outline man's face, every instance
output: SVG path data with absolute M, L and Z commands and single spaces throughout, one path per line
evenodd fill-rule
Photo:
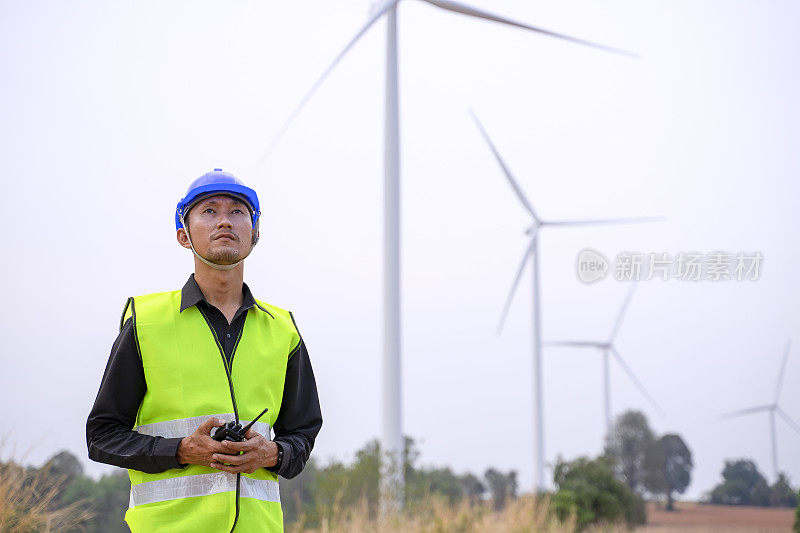
M 196 252 L 207 260 L 217 264 L 232 264 L 246 257 L 252 249 L 252 218 L 246 205 L 237 199 L 223 195 L 216 195 L 202 200 L 192 207 L 184 221 L 189 231 Z M 186 248 L 190 248 L 184 229 L 179 229 L 177 237 L 180 244 Z

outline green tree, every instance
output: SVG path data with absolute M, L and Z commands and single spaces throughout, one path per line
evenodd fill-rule
M 628 411 L 617 417 L 617 418 L 605 440 L 605 454 L 615 459 L 615 469 L 619 477 L 635 492 L 641 494 L 645 489 L 644 483 L 646 454 L 654 439 L 646 417 L 643 413 L 636 411 Z
M 120 469 L 108 475 L 104 475 L 97 481 L 82 475 L 75 478 L 66 486 L 62 496 L 64 503 L 87 501 L 91 504 L 90 508 L 94 516 L 80 531 L 103 533 L 121 533 L 130 531 L 124 521 L 124 516 L 128 507 L 130 490 L 130 482 L 126 471 Z
M 64 489 L 68 488 L 74 480 L 83 478 L 83 466 L 75 455 L 68 451 L 62 450 L 50 458 L 39 470 L 40 474 L 50 480 L 50 482 L 59 484 L 63 489 L 49 502 L 49 508 L 54 509 L 59 508 L 79 500 L 77 499 L 66 501 L 63 496 Z
M 313 501 L 312 490 L 315 485 L 318 472 L 317 462 L 315 458 L 311 457 L 307 463 L 303 471 L 297 476 L 291 479 L 279 478 L 281 501 L 281 505 L 284 517 L 284 522 L 289 523 L 295 522 L 300 516 L 303 511 L 308 509 L 313 506 Z
M 318 527 L 323 519 L 332 515 L 336 509 L 354 507 L 364 501 L 370 514 L 374 517 L 378 509 L 378 491 L 380 456 L 380 447 L 377 440 L 372 440 L 356 452 L 354 461 L 349 465 L 340 461 L 333 461 L 325 466 L 321 466 L 313 459 L 308 462 L 303 472 L 291 480 L 279 479 L 284 520 L 286 524 L 292 524 L 301 519 L 306 527 Z
M 77 508 L 84 508 L 91 517 L 81 523 L 79 528 L 61 527 L 62 531 L 106 532 L 113 533 L 130 531 L 124 521 L 124 515 L 129 503 L 130 483 L 126 470 L 118 469 L 111 474 L 102 476 L 98 481 L 83 474 L 83 466 L 75 455 L 67 451 L 60 451 L 48 460 L 41 469 L 29 469 L 50 484 L 59 486 L 60 490 L 48 503 L 49 509 L 57 509 L 66 507 Z
M 356 452 L 354 462 L 350 465 L 335 461 L 322 468 L 311 461 L 302 473 L 292 480 L 280 480 L 284 513 L 284 520 L 288 523 L 294 522 L 302 515 L 307 526 L 316 527 L 324 517 L 332 515 L 335 506 L 341 508 L 354 507 L 365 501 L 369 514 L 374 517 L 379 507 L 380 474 L 382 462 L 387 459 L 382 453 L 379 441 L 374 439 Z M 405 489 L 406 504 L 410 507 L 432 495 L 444 496 L 448 502 L 453 503 L 463 498 L 462 480 L 447 468 L 418 467 L 417 463 L 421 453 L 412 438 L 406 436 L 404 453 Z
M 645 458 L 645 465 L 644 486 L 651 494 L 664 494 L 667 498 L 667 510 L 674 510 L 673 493 L 683 494 L 691 480 L 691 472 L 693 467 L 692 454 L 680 436 L 676 434 L 666 434 L 657 440 L 653 441 L 647 451 Z
M 580 458 L 570 462 L 558 461 L 554 472 L 554 482 L 558 489 L 551 499 L 550 509 L 560 521 L 564 521 L 574 514 L 577 520 L 577 527 L 579 531 L 592 524 L 625 522 L 629 527 L 645 523 L 646 517 L 644 502 L 624 483 L 615 477 L 615 459 L 608 456 L 602 456 L 596 459 Z
M 504 474 L 490 467 L 485 473 L 484 476 L 492 496 L 493 504 L 496 511 L 502 510 L 505 506 L 508 500 L 516 498 L 517 485 L 516 472 L 511 470 L 508 474 Z
M 430 495 L 438 495 L 444 497 L 449 504 L 454 504 L 464 498 L 464 491 L 462 487 L 462 480 L 448 468 L 423 467 L 419 468 L 407 469 L 406 475 L 407 497 L 409 501 L 421 500 Z
M 774 507 L 782 507 L 793 508 L 798 505 L 798 499 L 793 488 L 791 486 L 787 477 L 784 473 L 779 473 L 778 479 L 770 488 L 769 506 Z
M 722 474 L 723 482 L 711 490 L 710 499 L 712 503 L 728 505 L 746 505 L 765 506 L 769 505 L 770 490 L 766 480 L 752 460 L 741 459 L 733 461 L 726 461 Z
M 68 451 L 62 450 L 49 459 L 43 468 L 48 469 L 51 475 L 64 476 L 66 483 L 77 477 L 83 475 L 83 466 L 75 455 Z
M 469 502 L 470 506 L 473 506 L 477 504 L 481 501 L 482 497 L 486 490 L 486 488 L 482 482 L 474 474 L 468 473 L 461 477 L 462 492 Z
M 794 526 L 793 527 L 794 533 L 800 533 L 800 504 L 796 509 Z M 797 495 L 798 500 L 800 501 L 800 490 Z

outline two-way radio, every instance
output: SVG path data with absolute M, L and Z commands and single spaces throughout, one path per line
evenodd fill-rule
M 241 425 L 234 420 L 228 422 L 224 425 L 216 428 L 215 429 L 212 435 L 212 439 L 221 442 L 225 440 L 236 442 L 240 442 L 245 440 L 245 435 L 250 429 L 256 421 L 268 411 L 266 407 L 256 418 L 243 428 Z

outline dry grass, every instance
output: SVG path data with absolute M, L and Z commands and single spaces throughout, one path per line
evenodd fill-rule
M 62 489 L 64 479 L 49 475 L 48 469 L 29 470 L 14 462 L 0 463 L 0 532 L 17 533 L 61 531 L 79 527 L 92 517 L 85 502 L 77 502 L 64 506 L 57 506 L 58 497 Z
M 531 494 L 512 501 L 502 512 L 493 512 L 490 505 L 469 506 L 466 502 L 452 507 L 440 499 L 430 498 L 418 509 L 410 509 L 402 514 L 377 518 L 370 510 L 365 499 L 360 505 L 342 508 L 335 502 L 326 511 L 320 527 L 310 528 L 303 519 L 287 526 L 286 533 L 460 533 L 571 533 L 575 531 L 575 519 L 560 524 L 547 512 L 548 502 L 546 498 L 535 499 Z M 637 533 L 789 533 L 795 511 L 790 509 L 779 509 L 706 505 L 679 501 L 676 512 L 668 512 L 653 504 L 648 504 L 648 524 L 634 529 Z M 584 529 L 585 533 L 626 532 L 630 530 L 620 524 L 607 524 Z
M 510 502 L 501 512 L 494 512 L 488 504 L 470 506 L 467 502 L 454 506 L 436 498 L 429 498 L 420 508 L 410 509 L 401 514 L 380 517 L 372 516 L 365 500 L 358 506 L 347 508 L 332 506 L 322 520 L 320 527 L 308 528 L 302 518 L 297 522 L 286 527 L 287 533 L 311 532 L 316 533 L 494 533 L 502 532 L 515 533 L 571 533 L 575 531 L 575 518 L 560 524 L 548 511 L 548 499 L 524 496 Z M 624 527 L 615 525 L 589 527 L 583 531 L 590 533 L 627 531 Z

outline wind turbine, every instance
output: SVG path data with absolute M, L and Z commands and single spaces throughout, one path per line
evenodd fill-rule
M 389 464 L 383 474 L 381 491 L 385 496 L 384 500 L 396 509 L 402 508 L 403 480 L 403 440 L 401 411 L 400 316 L 400 215 L 399 192 L 400 168 L 397 53 L 397 0 L 384 0 L 376 5 L 365 24 L 361 27 L 307 92 L 279 130 L 261 160 L 263 162 L 299 113 L 322 83 L 359 39 L 385 14 L 387 23 L 385 110 L 384 187 L 384 280 L 383 297 L 384 301 L 383 348 L 382 446 L 387 455 Z M 626 51 L 566 35 L 523 23 L 451 0 L 421 0 L 441 9 L 530 31 L 615 53 L 633 57 L 637 56 Z
M 628 306 L 636 286 L 634 284 L 628 292 L 616 319 L 609 338 L 604 341 L 552 341 L 543 343 L 548 346 L 567 346 L 589 348 L 600 350 L 603 355 L 604 404 L 604 410 L 606 431 L 607 435 L 611 428 L 610 381 L 610 356 L 614 357 L 618 363 L 641 392 L 658 411 L 663 414 L 663 411 L 648 392 L 619 353 L 614 344 L 623 317 Z
M 507 315 L 514 295 L 527 262 L 531 260 L 533 280 L 532 316 L 533 350 L 533 417 L 534 439 L 534 479 L 536 491 L 544 490 L 544 433 L 541 373 L 541 356 L 539 268 L 538 233 L 541 228 L 550 226 L 557 227 L 579 226 L 649 221 L 660 219 L 656 217 L 614 219 L 572 220 L 545 220 L 538 216 L 516 180 L 503 160 L 495 146 L 474 112 L 470 112 L 482 135 L 489 146 L 515 194 L 532 218 L 532 224 L 526 231 L 529 241 L 525 250 L 503 310 L 498 328 L 499 335 Z
M 787 341 L 784 355 L 778 378 L 774 400 L 772 404 L 754 407 L 724 414 L 720 418 L 725 419 L 748 415 L 760 412 L 769 412 L 770 420 L 773 473 L 777 481 L 778 474 L 777 443 L 775 429 L 775 416 L 776 412 L 796 433 L 800 434 L 800 428 L 778 404 L 784 375 L 787 362 L 790 351 L 790 341 Z

